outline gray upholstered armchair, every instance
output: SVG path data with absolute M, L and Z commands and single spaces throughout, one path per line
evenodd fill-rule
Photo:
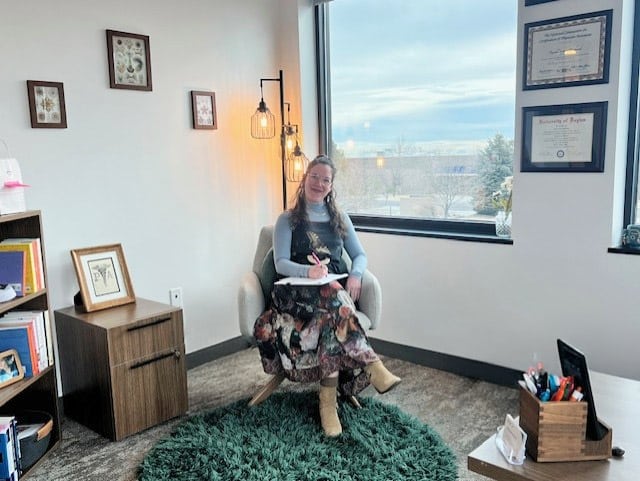
M 239 318 L 239 327 L 242 334 L 248 341 L 254 342 L 253 330 L 255 321 L 264 311 L 267 305 L 266 298 L 270 295 L 272 286 L 276 276 L 272 247 L 273 241 L 273 226 L 264 226 L 261 230 L 253 262 L 252 271 L 245 274 L 241 282 L 237 295 Z M 376 329 L 380 322 L 382 299 L 380 284 L 375 276 L 368 270 L 363 274 L 361 293 L 358 303 L 359 309 L 356 313 L 362 327 L 366 330 Z M 250 402 L 251 405 L 257 404 L 267 398 L 283 380 L 285 376 L 274 376 L 265 387 L 258 392 Z M 345 252 L 345 260 L 350 267 L 350 260 Z

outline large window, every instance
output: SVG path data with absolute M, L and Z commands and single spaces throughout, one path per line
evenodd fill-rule
M 458 233 L 495 234 L 493 220 L 507 194 L 505 181 L 513 172 L 517 11 L 517 2 L 500 0 L 335 0 L 323 5 L 319 11 L 321 74 L 320 88 L 327 87 L 320 105 L 325 106 L 326 149 L 338 165 L 339 173 L 335 183 L 340 203 L 352 216 L 356 224 Z

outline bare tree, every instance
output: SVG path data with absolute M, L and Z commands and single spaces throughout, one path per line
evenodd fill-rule
M 429 173 L 428 178 L 430 195 L 433 200 L 433 204 L 441 209 L 440 215 L 444 218 L 449 218 L 451 214 L 451 208 L 456 202 L 461 200 L 466 196 L 472 195 L 475 175 L 468 171 L 468 167 L 457 158 L 452 158 L 445 156 L 431 157 L 429 164 Z

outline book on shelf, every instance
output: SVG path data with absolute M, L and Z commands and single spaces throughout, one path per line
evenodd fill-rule
M 33 257 L 33 266 L 36 286 L 38 290 L 44 288 L 44 269 L 42 253 L 41 238 L 9 238 L 0 242 L 0 244 L 12 244 L 29 245 L 31 249 L 31 253 Z
M 53 354 L 49 352 L 49 342 L 50 332 L 47 332 L 47 327 L 45 321 L 45 311 L 10 311 L 0 318 L 0 329 L 7 327 L 18 327 L 27 326 L 35 332 L 35 338 L 39 372 L 43 370 L 51 364 Z
M 46 347 L 48 362 L 48 366 L 53 365 L 54 361 L 53 340 L 52 336 L 51 325 L 49 315 L 49 311 L 45 310 L 46 311 L 41 311 L 42 315 L 44 330 L 46 341 Z
M 17 436 L 16 419 L 12 416 L 2 416 L 0 419 L 0 479 L 10 481 L 17 481 L 20 473 L 20 448 Z
M 17 351 L 25 371 L 25 379 L 39 373 L 39 369 L 35 337 L 27 325 L 22 327 L 0 327 L 0 352 L 12 349 Z
M 36 239 L 4 239 L 0 244 L 0 251 L 21 251 L 25 253 L 26 259 L 26 266 L 25 283 L 23 291 L 25 295 L 34 293 L 40 289 L 43 285 L 44 281 L 41 277 L 38 266 L 42 266 L 41 254 L 37 245 Z M 40 261 L 35 261 L 37 257 Z
M 20 297 L 24 295 L 24 291 L 26 271 L 26 254 L 22 251 L 0 251 L 0 284 L 9 285 L 14 289 L 16 296 Z
M 329 274 L 323 278 L 315 279 L 308 278 L 302 277 L 286 277 L 274 283 L 276 285 L 289 285 L 312 286 L 317 286 L 324 285 L 336 280 L 348 277 L 348 274 Z
M 0 326 L 6 323 L 13 322 L 33 322 L 35 327 L 39 351 L 43 360 L 41 364 L 41 370 L 53 363 L 53 349 L 51 328 L 48 311 L 27 311 L 13 310 L 0 317 Z

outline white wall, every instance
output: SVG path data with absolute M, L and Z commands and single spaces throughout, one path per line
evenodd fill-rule
M 566 0 L 525 7 L 520 0 L 518 53 L 523 51 L 522 39 L 523 25 L 530 22 L 614 8 L 610 77 L 609 84 L 538 90 L 521 91 L 521 64 L 518 68 L 515 185 L 513 207 L 513 245 L 485 244 L 438 239 L 371 234 L 362 235 L 370 260 L 370 266 L 380 277 L 384 294 L 383 323 L 376 336 L 390 341 L 524 370 L 532 361 L 534 354 L 549 366 L 557 366 L 556 338 L 560 337 L 587 352 L 590 369 L 640 379 L 640 324 L 637 320 L 639 256 L 607 253 L 607 248 L 618 244 L 621 225 L 625 166 L 633 5 L 632 0 Z M 519 173 L 522 107 L 586 102 L 609 101 L 605 167 L 605 173 Z
M 0 43 L 0 133 L 21 165 L 25 182 L 32 185 L 27 194 L 28 209 L 42 209 L 50 291 L 54 310 L 69 305 L 78 288 L 69 249 L 122 242 L 136 295 L 167 303 L 169 287 L 183 287 L 186 348 L 189 353 L 239 335 L 237 324 L 236 291 L 241 275 L 250 267 L 260 225 L 274 221 L 282 206 L 278 139 L 262 141 L 250 137 L 250 119 L 260 99 L 259 78 L 278 76 L 278 68 L 285 70 L 285 95 L 299 112 L 298 97 L 298 80 L 297 46 L 278 32 L 297 38 L 297 28 L 285 30 L 282 13 L 295 10 L 292 0 L 185 0 L 178 2 L 167 0 L 59 1 L 29 0 L 3 3 L 0 25 L 5 40 Z M 109 89 L 105 29 L 150 35 L 153 92 Z M 26 79 L 64 82 L 68 129 L 31 129 L 29 119 Z M 190 89 L 216 91 L 218 130 L 211 131 L 191 129 Z M 265 101 L 279 115 L 277 83 L 265 84 Z

